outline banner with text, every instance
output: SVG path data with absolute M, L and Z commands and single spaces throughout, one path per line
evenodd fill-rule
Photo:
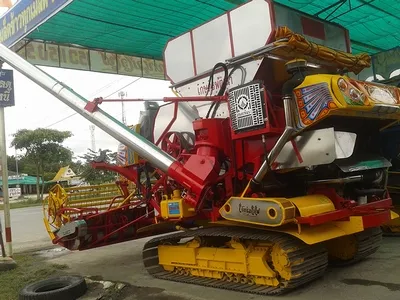
M 0 69 L 0 107 L 6 107 L 13 106 L 15 105 L 14 92 L 13 70 L 4 69 Z
M 0 20 L 0 42 L 4 44 L 5 46 L 10 47 L 19 41 L 36 28 L 48 19 L 56 14 L 60 10 L 73 1 L 71 0 L 19 0 Z
M 20 197 L 21 195 L 21 188 L 9 188 L 9 197 Z
M 14 46 L 10 48 L 32 64 L 46 66 L 107 73 L 164 80 L 165 78 L 163 61 L 138 57 L 127 55 L 122 55 L 109 52 L 92 50 L 85 48 L 72 47 L 54 44 L 39 42 L 20 41 Z

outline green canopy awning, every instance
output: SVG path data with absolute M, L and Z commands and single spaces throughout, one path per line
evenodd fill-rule
M 151 1 L 113 0 L 109 1 L 89 0 L 74 1 L 60 12 L 29 35 L 28 38 L 50 41 L 65 44 L 76 44 L 91 48 L 97 48 L 119 53 L 158 59 L 162 59 L 162 52 L 168 39 L 174 37 L 235 7 L 230 1 L 199 1 L 193 0 L 177 1 L 173 0 Z M 245 1 L 231 1 L 240 3 Z
M 167 41 L 248 1 L 245 0 L 70 0 L 19 0 L 16 5 L 0 19 L 0 41 L 9 47 L 15 45 L 14 50 L 24 49 L 18 52 L 30 61 L 38 65 L 43 65 L 144 77 L 165 79 L 162 66 L 163 50 Z M 354 53 L 365 52 L 373 54 L 400 46 L 400 0 L 267 0 L 282 4 L 308 14 L 346 27 L 349 31 Z M 90 49 L 104 51 L 104 53 L 91 53 Z M 26 47 L 26 42 L 31 45 Z M 24 43 L 20 42 L 24 38 Z
M 75 0 L 38 28 L 28 35 L 28 38 L 55 42 L 65 44 L 76 44 L 91 48 L 98 48 L 131 55 L 161 59 L 164 46 L 168 39 L 176 36 L 225 12 L 247 1 L 241 0 L 162 0 L 158 1 L 142 0 L 133 1 L 129 0 Z M 374 0 L 303 0 L 299 1 L 287 0 L 276 0 L 277 3 L 283 4 L 311 15 L 337 23 L 349 29 L 355 52 L 365 51 L 372 53 L 390 49 L 400 44 L 400 1 Z
M 18 185 L 16 184 L 23 185 L 36 185 L 36 177 L 32 176 L 23 176 L 19 178 L 9 178 L 8 180 L 8 184 L 9 186 L 14 185 Z M 0 178 L 0 188 L 2 185 L 2 181 Z M 42 182 L 44 181 L 40 180 L 40 184 L 44 183 Z

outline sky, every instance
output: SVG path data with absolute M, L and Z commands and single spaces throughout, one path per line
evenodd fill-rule
M 86 153 L 88 148 L 91 148 L 91 135 L 89 127 L 92 124 L 79 114 L 68 117 L 76 112 L 20 73 L 14 69 L 15 102 L 16 106 L 5 108 L 5 121 L 8 150 L 8 155 L 15 155 L 15 149 L 10 146 L 13 134 L 21 129 L 47 128 L 72 131 L 73 136 L 65 141 L 64 145 L 72 150 L 78 156 Z M 90 101 L 97 97 L 101 97 L 109 99 L 115 99 L 119 98 L 117 91 L 137 79 L 136 77 L 82 71 L 38 66 L 42 70 L 71 87 L 75 91 Z M 121 91 L 127 92 L 126 98 L 144 98 L 153 99 L 174 96 L 169 87 L 171 82 L 141 78 Z M 119 142 L 96 126 L 95 131 L 96 148 L 108 149 L 116 152 Z M 140 110 L 143 109 L 143 102 L 125 102 L 124 107 L 127 125 L 136 124 L 139 119 Z M 101 108 L 119 120 L 122 121 L 122 111 L 121 102 L 112 103 L 106 102 L 100 105 Z M 13 69 L 9 66 L 4 64 L 3 69 Z
M 73 136 L 65 141 L 64 145 L 72 150 L 76 157 L 85 153 L 91 146 L 91 135 L 89 127 L 92 124 L 79 114 L 70 117 L 75 111 L 71 109 L 20 73 L 14 69 L 14 83 L 16 105 L 5 109 L 5 116 L 7 155 L 15 155 L 16 150 L 10 146 L 14 133 L 21 129 L 47 128 L 72 131 Z M 162 80 L 157 80 L 133 77 L 120 75 L 37 66 L 42 70 L 69 86 L 88 100 L 92 100 L 96 97 L 111 99 L 119 98 L 118 91 L 125 86 L 136 80 L 136 82 L 121 90 L 127 93 L 126 98 L 161 98 L 175 96 L 169 88 L 170 82 Z M 116 152 L 119 142 L 96 126 L 95 131 L 95 141 L 97 149 L 109 149 Z M 138 123 L 140 111 L 143 107 L 143 102 L 125 102 L 124 107 L 127 124 L 129 125 Z M 122 111 L 121 102 L 113 103 L 106 102 L 101 104 L 101 108 L 122 122 Z M 6 12 L 7 8 L 0 8 L 0 16 Z M 13 69 L 5 63 L 3 69 Z M 18 0 L 11 0 L 14 5 Z M 19 150 L 16 154 L 22 154 Z

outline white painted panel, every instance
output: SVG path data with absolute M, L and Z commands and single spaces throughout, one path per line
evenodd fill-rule
M 267 42 L 268 38 L 273 30 L 272 25 L 270 8 L 268 3 L 264 0 L 255 0 L 230 12 L 234 49 L 234 55 L 237 56 L 264 46 Z
M 177 91 L 183 96 L 188 96 L 186 97 L 195 96 L 206 96 L 207 91 L 209 76 L 198 79 L 181 87 L 177 88 Z M 263 60 L 261 59 L 259 60 L 254 60 L 242 65 L 246 72 L 245 73 L 244 84 L 254 79 L 254 77 L 260 66 Z M 242 73 L 240 69 L 237 69 L 232 75 L 229 80 L 227 84 L 228 89 L 235 87 L 241 84 L 242 77 Z M 224 75 L 222 71 L 214 74 L 214 83 L 213 81 L 214 88 L 211 94 L 211 88 L 208 94 L 208 96 L 217 94 L 221 86 Z
M 167 104 L 160 107 L 157 116 L 155 120 L 154 129 L 154 138 L 156 142 L 160 137 L 173 118 L 174 114 L 174 105 L 172 102 L 171 104 Z M 177 118 L 169 130 L 170 131 L 185 131 L 194 133 L 192 122 L 194 121 L 186 115 L 182 109 L 178 109 Z M 197 103 L 194 102 L 190 103 L 186 103 L 184 104 L 192 106 Z
M 216 63 L 225 61 L 226 59 L 231 58 L 231 52 L 229 32 L 227 15 L 225 14 L 193 30 L 193 37 L 195 53 L 195 57 L 197 72 L 201 73 L 213 68 Z
M 272 26 L 270 7 L 267 1 L 263 0 L 254 0 L 231 11 L 230 12 L 232 30 L 232 37 L 234 42 L 235 56 L 261 47 L 265 45 L 273 29 Z M 224 62 L 232 57 L 231 43 L 229 30 L 228 13 L 222 15 L 192 30 L 197 75 L 213 68 L 216 63 L 220 62 Z M 166 48 L 165 53 L 166 74 L 171 78 L 173 84 L 188 78 L 194 77 L 194 70 L 192 62 L 192 50 L 190 46 L 190 35 L 189 32 L 183 36 L 170 40 Z M 186 89 L 184 94 L 196 94 L 197 86 L 191 85 L 191 90 Z M 255 73 L 249 76 L 248 80 L 252 80 Z
M 191 45 L 190 32 L 184 34 L 169 42 L 167 45 L 164 53 L 165 59 L 166 74 L 171 78 L 172 82 L 177 82 L 185 79 L 194 76 L 194 71 L 192 55 L 192 49 Z

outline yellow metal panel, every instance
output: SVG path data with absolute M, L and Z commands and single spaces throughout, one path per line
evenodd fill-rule
M 339 228 L 344 231 L 346 235 L 352 234 L 360 232 L 364 230 L 363 221 L 361 216 L 352 216 L 351 218 L 350 216 L 350 221 L 339 221 L 331 222 L 338 228 Z
M 115 187 L 116 186 L 115 183 L 106 183 L 108 184 L 95 185 L 85 186 L 69 187 L 65 188 L 65 191 L 70 192 L 68 191 L 86 190 L 97 190 L 99 188 Z
M 227 263 L 236 263 L 242 261 L 243 263 L 243 259 L 246 252 L 245 250 L 241 250 L 235 249 L 234 253 L 231 249 L 211 248 L 203 247 L 198 249 L 198 251 L 197 258 L 202 260 L 213 258 L 213 260 L 218 261 L 223 261 Z
M 400 222 L 400 215 L 397 213 L 391 210 L 390 212 L 391 214 L 391 218 L 392 220 L 397 219 L 399 219 Z
M 253 275 L 258 276 L 266 276 L 265 272 L 265 268 L 269 270 L 269 274 L 273 274 L 275 273 L 266 263 L 266 257 L 265 251 L 258 251 L 256 252 L 252 252 L 250 256 L 248 258 L 248 262 L 249 268 L 248 272 Z
M 267 226 L 275 227 L 295 221 L 295 206 L 288 199 L 282 198 L 262 198 L 240 197 L 231 197 L 221 209 L 219 210 L 222 217 L 227 220 L 249 224 Z
M 226 220 L 214 222 L 209 224 L 232 226 L 247 227 L 269 231 L 280 232 L 289 234 L 297 238 L 310 245 L 320 243 L 335 238 L 360 232 L 364 230 L 362 217 L 356 216 L 355 217 L 351 217 L 349 221 L 327 223 L 316 226 L 302 226 L 300 232 L 298 226 L 289 224 L 279 227 L 268 227 L 249 224 L 245 224 Z
M 195 253 L 196 249 L 194 248 L 187 248 L 184 246 L 177 246 L 159 245 L 158 248 L 159 256 L 159 260 L 160 264 L 164 265 L 173 265 L 175 261 L 179 261 L 179 264 L 192 264 L 192 265 L 196 264 L 196 260 Z
M 234 246 L 238 242 L 232 242 L 232 247 L 222 248 L 207 247 L 191 248 L 186 245 L 162 245 L 158 246 L 159 262 L 165 269 L 172 270 L 173 267 L 187 268 L 191 268 L 191 274 L 199 276 L 204 276 L 216 278 L 221 278 L 223 273 L 258 276 L 262 276 L 269 279 L 262 284 L 270 284 L 274 286 L 278 285 L 276 274 L 268 265 L 265 258 L 268 248 L 255 246 L 246 249 Z
M 334 211 L 335 209 L 334 205 L 331 200 L 327 197 L 323 195 L 308 195 L 306 196 L 297 197 L 293 198 L 290 198 L 290 201 L 296 206 L 299 211 L 300 215 L 303 217 Z

